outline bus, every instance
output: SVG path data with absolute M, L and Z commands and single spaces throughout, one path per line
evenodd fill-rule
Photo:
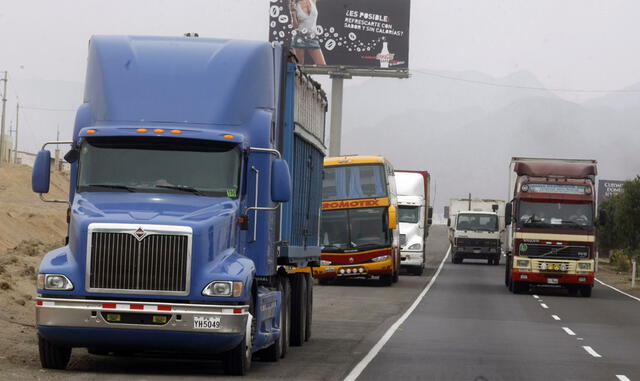
M 348 277 L 377 277 L 383 285 L 390 286 L 398 280 L 400 268 L 399 234 L 397 226 L 397 194 L 393 165 L 382 156 L 353 156 L 329 157 L 324 160 L 323 200 L 322 206 L 320 236 L 321 254 L 321 266 L 313 269 L 314 277 L 319 279 L 320 284 L 326 284 L 337 278 Z

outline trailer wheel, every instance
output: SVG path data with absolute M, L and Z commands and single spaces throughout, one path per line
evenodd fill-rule
M 236 375 L 243 376 L 250 370 L 253 350 L 253 340 L 256 323 L 254 318 L 255 314 L 255 307 L 254 296 L 251 295 L 249 303 L 249 318 L 243 339 L 235 348 L 225 353 L 224 360 L 225 373 L 229 375 Z
M 68 347 L 59 346 L 49 341 L 40 335 L 38 335 L 38 343 L 41 366 L 46 369 L 64 369 L 67 367 L 72 349 Z
M 293 346 L 302 346 L 304 342 L 306 335 L 307 290 L 306 289 L 307 283 L 304 273 L 296 273 L 291 276 L 291 329 L 290 344 Z

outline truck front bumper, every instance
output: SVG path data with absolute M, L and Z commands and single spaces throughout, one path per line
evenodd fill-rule
M 594 285 L 594 273 L 592 272 L 581 274 L 548 273 L 521 272 L 515 269 L 512 273 L 512 280 L 520 282 L 523 282 L 539 284 L 558 285 L 566 285 L 570 284 L 577 285 Z
M 390 259 L 384 261 L 345 265 L 325 265 L 313 268 L 313 274 L 315 278 L 327 278 L 344 277 L 365 276 L 372 275 L 391 274 L 393 271 L 393 259 L 390 255 Z
M 37 298 L 36 305 L 36 323 L 38 327 L 100 328 L 106 330 L 124 330 L 190 332 L 224 334 L 245 334 L 249 315 L 248 306 L 164 303 L 99 300 L 44 298 Z
M 422 266 L 424 262 L 424 256 L 423 251 L 401 251 L 401 267 L 411 267 Z
M 486 259 L 498 257 L 502 254 L 499 248 L 495 246 L 486 247 L 486 246 L 477 247 L 465 246 L 454 246 L 452 252 L 453 254 L 464 258 L 475 259 Z

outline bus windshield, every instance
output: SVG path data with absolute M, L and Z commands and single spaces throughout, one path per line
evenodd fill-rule
M 327 201 L 353 199 L 388 197 L 387 196 L 386 178 L 383 164 L 368 164 L 364 165 L 333 166 L 324 168 L 325 173 L 323 183 L 323 200 Z
M 387 247 L 391 245 L 391 231 L 388 229 L 386 208 L 363 208 L 361 209 L 353 209 L 333 210 L 323 211 L 321 218 L 321 231 L 320 236 L 323 247 L 323 251 L 330 252 L 341 252 L 347 250 L 368 250 L 379 248 Z

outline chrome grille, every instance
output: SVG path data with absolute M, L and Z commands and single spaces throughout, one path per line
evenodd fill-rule
M 139 240 L 131 232 L 93 231 L 90 235 L 88 271 L 87 278 L 90 291 L 105 291 L 119 290 L 130 293 L 141 293 L 150 291 L 165 294 L 179 294 L 183 295 L 188 293 L 190 250 L 190 235 L 178 234 L 162 234 L 152 233 Z

